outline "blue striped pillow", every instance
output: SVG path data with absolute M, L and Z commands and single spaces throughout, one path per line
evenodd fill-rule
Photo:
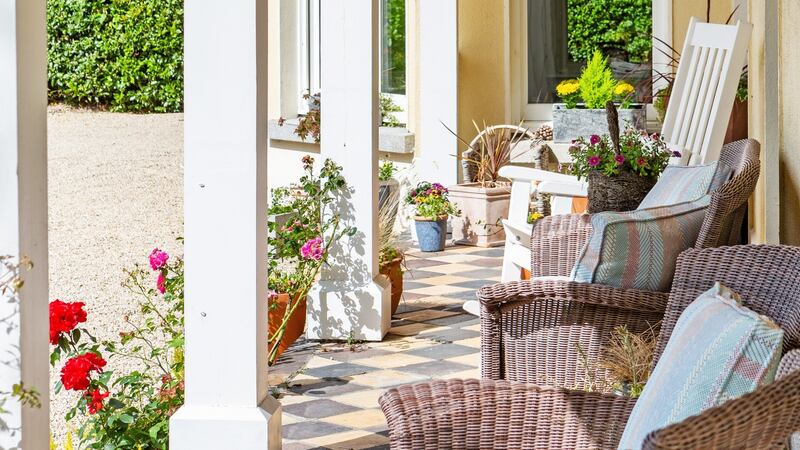
M 666 347 L 631 414 L 619 445 L 619 449 L 639 449 L 648 433 L 698 414 L 709 408 L 741 396 L 773 381 L 781 356 L 783 332 L 773 321 L 742 306 L 739 296 L 717 282 L 714 287 L 701 295 L 684 310 L 677 322 Z
M 616 287 L 665 292 L 670 289 L 678 255 L 683 251 L 694 246 L 700 232 L 710 200 L 710 195 L 706 195 L 698 200 L 666 207 L 626 212 L 603 212 L 592 215 L 592 231 L 587 244 L 573 269 L 572 279 L 581 282 L 603 284 Z
M 671 165 L 666 168 L 655 185 L 640 204 L 637 210 L 673 205 L 697 200 L 707 193 L 711 193 L 720 187 L 729 179 L 732 172 L 729 167 L 717 161 L 707 165 L 687 166 L 679 166 Z

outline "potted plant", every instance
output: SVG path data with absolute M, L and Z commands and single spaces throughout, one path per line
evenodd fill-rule
M 398 169 L 392 161 L 385 161 L 380 164 L 378 176 L 379 182 L 378 203 L 380 212 L 388 203 L 394 207 L 386 210 L 388 214 L 387 219 L 394 223 L 394 219 L 397 215 L 399 207 L 399 195 L 400 185 L 398 181 L 394 176 Z
M 470 147 L 461 157 L 468 168 L 469 182 L 448 187 L 451 200 L 463 213 L 452 221 L 453 240 L 459 244 L 487 247 L 502 245 L 505 241 L 505 233 L 501 222 L 508 214 L 510 202 L 510 182 L 500 179 L 499 170 L 510 163 L 512 150 L 523 140 L 532 139 L 532 133 L 521 126 L 492 126 L 480 128 L 473 122 L 479 137 L 471 144 L 458 137 L 461 142 Z
M 563 80 L 556 88 L 556 93 L 563 103 L 553 104 L 553 141 L 558 142 L 570 142 L 580 136 L 599 135 L 604 133 L 607 128 L 606 116 L 604 109 L 607 102 L 614 101 L 621 107 L 620 119 L 629 126 L 638 129 L 644 129 L 646 125 L 646 111 L 643 104 L 634 102 L 636 93 L 634 87 L 625 81 L 616 81 L 606 59 L 600 52 L 596 51 L 586 65 L 579 79 Z
M 313 169 L 313 159 L 309 156 L 304 156 L 303 163 L 305 174 L 301 177 L 299 185 L 293 188 L 278 188 L 273 191 L 269 214 L 274 215 L 290 214 L 283 224 L 269 222 L 269 304 L 269 363 L 273 364 L 284 350 L 302 335 L 305 328 L 307 295 L 318 278 L 322 266 L 326 263 L 331 243 L 340 239 L 346 234 L 353 233 L 353 228 L 340 226 L 338 217 L 323 214 L 323 209 L 333 201 L 334 192 L 347 186 L 340 168 L 330 160 L 325 160 L 318 176 Z
M 459 216 L 460 212 L 448 199 L 448 189 L 439 183 L 420 182 L 415 188 L 411 189 L 405 199 L 406 203 L 415 207 L 415 226 L 420 248 L 422 252 L 436 252 L 444 249 L 447 229 L 447 220 L 449 216 Z
M 397 212 L 399 207 L 399 191 L 395 190 L 388 194 L 383 203 L 379 204 L 378 221 L 379 272 L 389 279 L 391 286 L 391 314 L 394 315 L 397 310 L 403 291 L 403 275 L 404 251 L 399 247 L 397 236 L 394 230 Z
M 618 125 L 618 120 L 613 102 L 607 104 L 609 135 L 591 135 L 588 140 L 582 137 L 577 138 L 570 151 L 573 161 L 569 171 L 579 179 L 588 178 L 588 212 L 593 213 L 605 211 L 627 211 L 634 210 L 656 182 L 659 175 L 665 168 L 671 156 L 680 157 L 679 152 L 671 152 L 659 134 L 650 135 L 646 132 L 628 127 L 620 136 Z

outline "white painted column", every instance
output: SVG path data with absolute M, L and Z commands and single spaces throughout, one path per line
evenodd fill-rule
M 11 317 L 2 324 L 0 332 L 0 390 L 10 392 L 12 385 L 22 381 L 25 388 L 37 390 L 42 405 L 38 408 L 21 407 L 16 399 L 11 399 L 2 407 L 10 411 L 2 417 L 15 432 L 0 431 L 0 448 L 46 449 L 49 441 L 49 368 L 47 328 L 49 324 L 48 305 L 47 164 L 47 72 L 45 0 L 2 0 L 0 4 L 0 255 L 27 256 L 34 264 L 33 270 L 23 272 L 24 284 L 16 303 L 8 303 L 7 298 L 0 298 L 0 317 Z
M 175 450 L 280 448 L 280 406 L 267 392 L 267 262 L 266 258 L 267 154 L 267 2 L 260 0 L 192 0 L 185 3 L 185 119 L 184 131 L 185 253 L 186 403 L 170 420 L 170 446 Z
M 382 339 L 390 327 L 390 290 L 388 279 L 378 274 L 377 248 L 378 138 L 379 109 L 378 104 L 379 87 L 378 66 L 379 32 L 378 24 L 379 0 L 325 0 L 321 5 L 321 46 L 322 101 L 321 153 L 323 158 L 330 158 L 343 167 L 343 174 L 353 191 L 334 207 L 344 223 L 355 226 L 358 231 L 355 236 L 343 239 L 333 245 L 330 264 L 323 272 L 322 279 L 310 293 L 308 301 L 307 336 L 313 339 L 345 339 L 352 334 L 354 338 L 376 341 Z
M 458 0 L 418 1 L 419 18 L 419 104 L 420 127 L 418 131 L 420 149 L 416 159 L 415 166 L 420 181 L 439 182 L 446 186 L 458 183 L 458 161 L 454 155 L 458 155 L 459 141 L 442 124 L 457 132 L 458 125 Z

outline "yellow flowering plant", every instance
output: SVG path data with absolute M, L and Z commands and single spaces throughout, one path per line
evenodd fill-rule
M 575 108 L 580 98 L 580 85 L 578 79 L 567 79 L 560 82 L 556 87 L 556 92 L 559 97 L 566 106 L 568 108 Z
M 614 101 L 620 104 L 621 109 L 628 109 L 633 102 L 635 95 L 636 90 L 631 84 L 625 81 L 619 81 L 614 90 Z

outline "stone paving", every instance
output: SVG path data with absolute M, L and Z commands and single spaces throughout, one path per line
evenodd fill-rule
M 391 331 L 380 343 L 320 343 L 300 341 L 287 351 L 270 371 L 271 383 L 283 406 L 283 448 L 289 450 L 312 449 L 374 449 L 389 448 L 385 419 L 378 405 L 378 398 L 388 387 L 436 378 L 479 378 L 479 320 L 460 309 L 464 300 L 475 298 L 475 289 L 499 281 L 503 250 L 454 246 L 437 253 L 408 252 L 403 301 L 393 319 Z

